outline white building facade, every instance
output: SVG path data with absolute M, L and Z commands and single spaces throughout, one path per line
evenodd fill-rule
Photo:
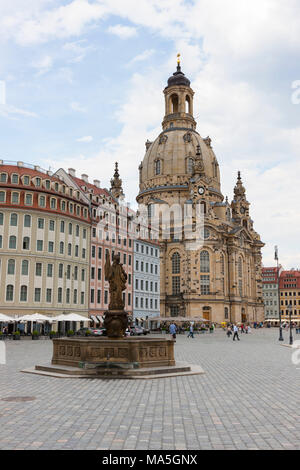
M 158 243 L 150 240 L 135 239 L 134 242 L 134 251 L 133 292 L 134 299 L 133 308 L 133 318 L 146 320 L 160 316 L 160 248 Z

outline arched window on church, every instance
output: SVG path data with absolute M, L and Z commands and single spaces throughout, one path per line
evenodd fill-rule
M 155 175 L 157 175 L 161 174 L 161 160 L 156 160 L 155 163 Z
M 190 98 L 187 94 L 185 100 L 185 112 L 191 114 L 191 103 Z
M 206 274 L 210 272 L 209 259 L 209 253 L 206 251 L 202 251 L 200 255 L 200 291 L 201 295 L 209 295 L 210 293 L 210 275 Z M 205 274 L 201 274 L 203 273 L 207 273 Z
M 201 251 L 200 256 L 200 272 L 203 273 L 209 273 L 210 271 L 210 259 L 208 251 L 204 250 L 206 251 Z
M 173 273 L 172 280 L 172 295 L 176 295 L 180 294 L 180 275 L 177 274 L 180 274 L 180 256 L 178 252 L 177 252 L 172 255 L 172 275 Z
M 172 255 L 172 274 L 179 274 L 180 272 L 180 256 L 178 252 L 177 252 Z
M 192 158 L 188 158 L 187 161 L 187 173 L 192 174 L 193 174 L 194 164 L 194 159 Z
M 225 255 L 221 254 L 220 261 L 221 270 L 221 274 L 224 275 L 225 271 L 225 265 L 224 256 Z
M 171 108 L 171 110 L 170 108 L 171 113 L 177 113 L 179 109 L 179 99 L 177 94 L 172 94 L 170 98 Z
M 243 266 L 242 257 L 239 257 L 238 264 L 238 280 L 239 294 L 241 298 L 243 295 Z

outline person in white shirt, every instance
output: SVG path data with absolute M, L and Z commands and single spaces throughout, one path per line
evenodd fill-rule
M 233 337 L 233 341 L 235 341 L 236 336 L 239 342 L 239 339 L 240 341 L 238 334 L 238 332 L 239 330 L 237 325 L 234 325 L 233 329 L 234 333 Z

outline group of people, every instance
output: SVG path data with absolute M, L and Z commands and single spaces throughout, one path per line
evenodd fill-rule
M 239 330 L 241 334 L 246 334 L 251 333 L 251 329 L 250 325 L 247 325 L 241 324 L 240 327 L 236 324 L 232 324 L 227 326 L 227 330 L 226 333 L 228 338 L 230 338 L 233 333 L 233 341 L 235 341 L 235 339 L 240 340 L 239 335 Z
M 184 332 L 184 329 L 180 327 L 178 328 L 176 324 L 173 322 L 172 322 L 169 327 L 169 332 L 173 339 L 176 339 L 176 333 L 179 332 L 179 333 Z M 194 328 L 193 324 L 190 324 L 188 333 L 187 338 L 194 338 Z M 213 332 L 215 328 L 215 325 L 212 323 L 210 327 L 210 332 Z

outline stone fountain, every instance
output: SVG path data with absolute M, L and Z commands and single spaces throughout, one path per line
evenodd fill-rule
M 118 379 L 125 378 L 152 378 L 179 375 L 186 375 L 203 373 L 202 368 L 185 364 L 175 364 L 174 353 L 175 340 L 158 337 L 125 337 L 125 332 L 128 325 L 128 315 L 125 311 L 122 293 L 126 288 L 127 275 L 122 266 L 119 255 L 115 255 L 111 265 L 109 255 L 107 255 L 105 266 L 105 277 L 109 284 L 110 301 L 108 310 L 105 314 L 104 326 L 107 331 L 107 337 L 85 337 L 61 338 L 53 339 L 53 355 L 51 364 L 37 365 L 31 369 L 22 371 L 60 377 L 97 378 L 114 378 Z

